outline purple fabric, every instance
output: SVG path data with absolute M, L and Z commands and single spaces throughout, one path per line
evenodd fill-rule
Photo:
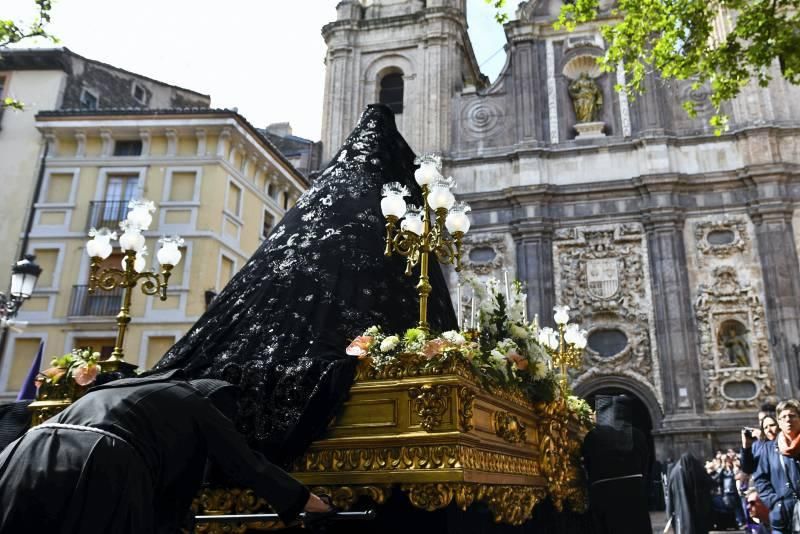
M 16 399 L 17 401 L 30 400 L 35 400 L 37 391 L 35 384 L 35 379 L 40 370 L 43 354 L 44 343 L 41 341 L 37 354 L 23 383 L 20 391 Z

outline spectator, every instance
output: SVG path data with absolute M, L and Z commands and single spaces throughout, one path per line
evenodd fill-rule
M 769 511 L 759 497 L 757 490 L 751 487 L 747 492 L 745 496 L 749 518 L 750 519 L 745 530 L 747 534 L 771 534 L 769 518 Z
M 770 441 L 774 440 L 778 432 L 778 424 L 776 420 L 773 416 L 768 415 L 760 419 L 760 429 L 752 429 L 746 428 L 742 429 L 742 448 L 740 454 L 740 467 L 745 473 L 752 474 L 758 465 L 758 457 L 761 452 L 763 447 Z
M 771 527 L 777 533 L 790 533 L 800 525 L 793 525 L 793 512 L 800 486 L 800 469 L 797 462 L 797 457 L 800 452 L 800 401 L 792 399 L 781 402 L 777 406 L 779 433 L 774 441 L 767 444 L 759 455 L 758 468 L 754 476 L 760 499 L 768 507 Z

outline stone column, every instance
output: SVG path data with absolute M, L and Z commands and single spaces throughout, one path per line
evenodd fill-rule
M 515 225 L 513 232 L 516 248 L 517 270 L 517 278 L 526 283 L 528 296 L 527 310 L 530 320 L 537 313 L 540 318 L 540 325 L 544 319 L 546 325 L 552 323 L 553 308 L 556 304 L 553 268 L 553 233 L 552 224 L 548 219 L 541 218 L 526 220 Z
M 668 378 L 664 382 L 663 398 L 665 417 L 665 427 L 673 426 L 671 421 L 683 420 L 684 424 L 679 423 L 675 426 L 684 426 L 686 419 L 692 419 L 704 412 L 704 393 L 698 356 L 698 340 L 687 270 L 683 234 L 683 216 L 676 209 L 654 210 L 644 214 L 643 220 L 647 238 L 656 338 L 661 375 Z
M 768 179 L 756 179 L 756 187 L 760 198 L 751 204 L 750 214 L 754 224 L 759 258 L 763 275 L 767 324 L 770 337 L 770 349 L 776 372 L 776 394 L 780 399 L 795 398 L 800 395 L 800 363 L 792 345 L 800 344 L 800 267 L 792 222 L 792 205 L 782 199 L 790 198 L 785 175 Z

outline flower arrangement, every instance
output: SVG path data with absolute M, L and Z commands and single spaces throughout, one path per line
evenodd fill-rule
M 75 398 L 84 389 L 93 384 L 100 371 L 100 366 L 98 362 L 100 358 L 100 353 L 85 349 L 75 349 L 70 353 L 53 359 L 49 367 L 38 374 L 34 383 L 39 390 L 39 398 Z
M 384 333 L 379 326 L 372 326 L 354 340 L 346 350 L 347 354 L 361 358 L 369 358 L 373 366 L 378 369 L 389 364 L 401 353 L 417 353 L 423 355 L 431 366 L 448 358 L 463 358 L 469 363 L 474 373 L 487 387 L 514 388 L 521 390 L 530 401 L 551 401 L 561 394 L 549 355 L 542 342 L 537 321 L 527 322 L 525 310 L 527 295 L 523 292 L 521 283 L 516 281 L 503 292 L 498 280 L 491 278 L 485 285 L 474 279 L 469 281 L 480 300 L 480 307 L 473 312 L 476 316 L 471 329 L 462 332 L 448 331 L 438 335 L 430 335 L 417 328 L 408 329 L 403 335 Z

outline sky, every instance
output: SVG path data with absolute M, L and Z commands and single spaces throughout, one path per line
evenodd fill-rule
M 199 2 L 194 0 L 55 0 L 49 31 L 59 39 L 57 46 L 64 46 L 81 55 L 168 83 L 210 95 L 212 107 L 235 108 L 258 128 L 277 122 L 290 122 L 295 135 L 317 140 L 320 135 L 325 69 L 324 65 L 325 45 L 321 35 L 321 26 L 336 19 L 336 0 L 232 0 Z M 482 0 L 467 0 L 469 32 L 482 72 L 494 81 L 505 63 L 503 28 L 494 21 L 492 8 Z M 29 20 L 34 12 L 34 0 L 2 0 L 0 19 Z M 44 42 L 27 40 L 23 46 L 55 46 Z

